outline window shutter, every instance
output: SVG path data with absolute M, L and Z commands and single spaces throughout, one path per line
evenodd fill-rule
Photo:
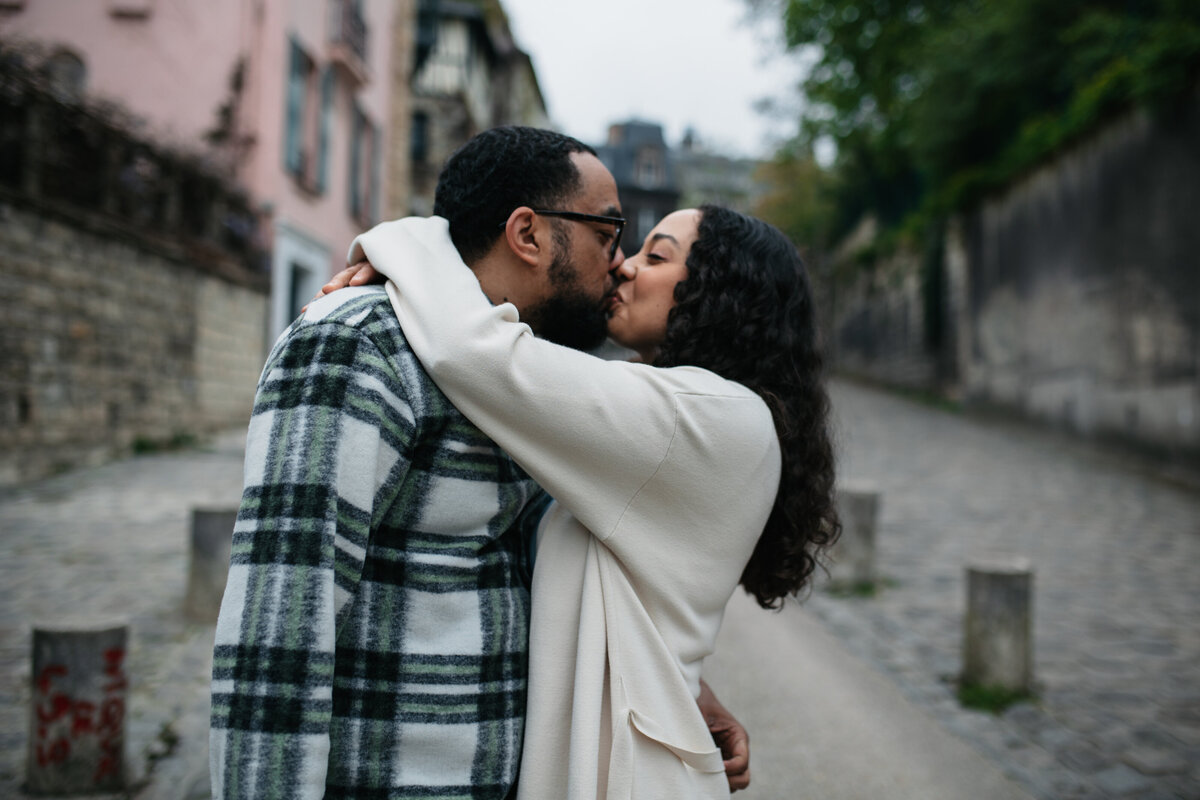
M 350 214 L 355 220 L 359 219 L 362 209 L 360 189 L 362 173 L 362 143 L 364 123 L 363 116 L 355 105 L 352 112 L 352 123 L 351 156 L 349 173 L 350 185 L 349 183 Z
M 306 91 L 305 58 L 297 43 L 292 39 L 290 46 L 289 74 L 287 87 L 285 127 L 285 164 L 287 171 L 293 174 L 302 174 L 304 169 L 303 146 L 303 133 L 304 103 Z
M 323 193 L 327 185 L 328 165 L 333 123 L 333 113 L 334 93 L 336 84 L 334 71 L 332 66 L 326 66 L 323 72 L 321 80 L 321 98 L 316 179 L 316 188 L 319 193 Z
M 371 131 L 371 139 L 372 151 L 370 185 L 370 205 L 369 209 L 370 221 L 372 225 L 380 219 L 380 187 L 382 171 L 382 139 L 380 127 L 372 124 Z

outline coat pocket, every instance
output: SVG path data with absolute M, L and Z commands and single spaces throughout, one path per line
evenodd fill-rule
M 660 725 L 645 715 L 626 708 L 618 715 L 605 797 L 610 800 L 726 800 L 729 796 L 720 750 L 680 744 L 681 737 L 667 735 Z
M 628 710 L 629 723 L 644 736 L 660 744 L 672 752 L 685 764 L 702 773 L 724 773 L 723 759 L 720 750 L 716 746 L 706 749 L 691 749 L 676 743 L 651 719 L 633 709 Z

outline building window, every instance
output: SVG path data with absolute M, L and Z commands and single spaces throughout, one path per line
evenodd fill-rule
M 653 149 L 646 148 L 639 151 L 637 158 L 635 179 L 638 185 L 649 188 L 657 187 L 663 184 L 665 180 L 665 172 L 662 153 Z
M 429 156 L 429 115 L 424 112 L 415 112 L 412 119 L 411 144 L 411 158 L 414 162 L 423 163 L 427 161 Z
M 319 75 L 315 63 L 293 39 L 290 52 L 285 129 L 285 167 L 306 190 L 323 193 L 326 185 L 328 155 L 332 125 L 335 78 L 332 68 L 326 67 Z
M 654 227 L 658 220 L 658 215 L 654 208 L 643 208 L 638 210 L 636 235 L 640 239 L 644 239 Z
M 373 224 L 378 215 L 380 160 L 381 147 L 379 130 L 356 104 L 353 109 L 353 124 L 349 172 L 350 180 L 349 194 L 351 215 L 356 221 L 365 226 Z
M 293 320 L 300 316 L 302 307 L 310 302 L 313 292 L 309 291 L 313 276 L 311 271 L 304 266 L 292 261 L 289 266 L 289 286 L 287 320 Z
M 331 39 L 335 44 L 344 44 L 354 56 L 364 63 L 367 59 L 367 28 L 361 0 L 331 0 L 330 5 Z

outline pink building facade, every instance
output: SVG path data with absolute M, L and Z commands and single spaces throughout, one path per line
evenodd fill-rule
M 413 4 L 399 0 L 87 0 L 0 0 L 0 37 L 10 44 L 32 43 L 74 90 L 116 102 L 141 120 L 148 137 L 204 156 L 248 191 L 270 240 L 272 291 L 269 325 L 272 340 L 342 261 L 351 238 L 386 215 L 388 159 L 396 32 L 410 27 L 397 17 Z

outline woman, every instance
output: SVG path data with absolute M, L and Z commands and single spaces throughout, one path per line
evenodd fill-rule
M 529 693 L 520 798 L 724 797 L 727 793 L 721 758 L 695 705 L 703 659 L 713 648 L 726 603 L 738 583 L 769 609 L 807 585 L 819 550 L 832 542 L 840 528 L 832 502 L 833 464 L 811 292 L 797 251 L 777 230 L 760 221 L 722 208 L 709 206 L 668 215 L 618 270 L 622 282 L 610 309 L 610 338 L 637 352 L 643 363 L 605 361 L 534 338 L 510 304 L 490 305 L 451 244 L 443 219 L 410 219 L 384 224 L 358 238 L 355 250 L 391 279 L 389 294 L 413 350 L 450 401 L 507 452 L 556 499 L 541 522 L 533 585 Z

